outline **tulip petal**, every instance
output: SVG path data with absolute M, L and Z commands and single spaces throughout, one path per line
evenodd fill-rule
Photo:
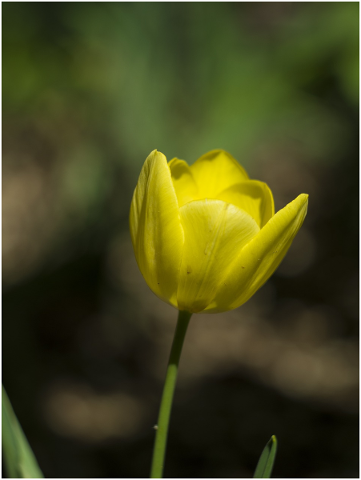
M 237 206 L 250 214 L 261 228 L 274 216 L 274 202 L 272 193 L 267 184 L 256 180 L 248 180 L 248 181 L 233 185 L 219 193 L 217 197 L 219 199 Z
M 185 161 L 175 158 L 170 161 L 168 165 L 170 169 L 173 183 L 176 193 L 178 199 L 178 203 L 179 207 L 183 206 L 184 204 L 199 198 L 198 192 L 198 188 L 194 179 L 193 174 L 189 166 Z
M 307 213 L 308 195 L 302 193 L 293 201 L 276 213 L 252 240 L 242 248 L 235 260 L 230 266 L 213 300 L 205 310 L 208 313 L 230 310 L 238 307 L 244 303 L 263 285 L 276 269 L 286 254 Z
M 218 198 L 218 194 L 233 184 L 242 182 L 249 179 L 249 178 L 246 172 L 236 160 L 227 152 L 223 150 L 213 150 L 199 158 L 190 168 L 191 171 L 198 187 L 198 199 L 209 198 Z
M 166 158 L 163 154 L 154 150 L 147 158 L 144 164 L 132 199 L 130 215 L 130 228 L 133 245 L 138 265 L 148 285 L 154 293 L 167 302 L 177 307 L 176 296 L 179 270 L 181 262 L 184 239 L 183 229 L 181 225 L 178 204 Z
M 195 313 L 204 310 L 214 298 L 227 266 L 234 260 L 234 256 L 259 232 L 259 228 L 255 221 L 245 212 L 231 204 L 216 200 L 200 200 L 188 203 L 180 208 L 181 221 L 184 231 L 184 246 L 182 262 L 180 271 L 177 297 L 179 309 Z

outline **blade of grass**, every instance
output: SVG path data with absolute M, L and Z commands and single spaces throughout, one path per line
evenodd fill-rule
M 266 445 L 261 455 L 259 460 L 255 471 L 254 478 L 270 478 L 272 471 L 275 459 L 277 448 L 277 440 L 275 435 L 273 435 Z
M 38 465 L 35 457 L 21 427 L 13 410 L 9 399 L 3 386 L 2 389 L 2 442 L 4 459 L 7 475 L 11 478 L 43 478 L 43 475 Z

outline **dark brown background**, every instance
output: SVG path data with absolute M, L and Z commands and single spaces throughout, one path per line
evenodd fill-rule
M 44 474 L 49 477 L 148 477 L 156 418 L 177 312 L 160 301 L 148 289 L 137 268 L 129 239 L 128 216 L 131 197 L 144 159 L 153 148 L 191 162 L 213 148 L 225 148 L 245 166 L 251 177 L 266 181 L 273 191 L 277 210 L 301 193 L 309 193 L 309 214 L 286 259 L 271 280 L 244 306 L 228 314 L 194 316 L 187 334 L 172 417 L 165 474 L 170 477 L 251 477 L 261 450 L 273 433 L 279 438 L 274 477 L 358 477 L 358 3 L 204 3 L 186 4 L 122 3 L 3 3 L 3 382 Z

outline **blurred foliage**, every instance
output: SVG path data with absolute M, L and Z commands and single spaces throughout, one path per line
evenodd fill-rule
M 79 145 L 79 135 L 89 150 L 101 153 L 101 158 L 112 153 L 139 168 L 146 154 L 156 147 L 168 155 L 194 160 L 205 151 L 221 146 L 246 163 L 248 154 L 262 141 L 269 142 L 276 137 L 292 138 L 313 159 L 327 159 L 335 149 L 343 149 L 347 143 L 348 126 L 337 110 L 337 96 L 344 95 L 356 108 L 358 97 L 358 3 L 335 3 L 324 6 L 318 3 L 277 5 L 227 4 L 108 3 L 78 4 L 5 4 L 3 27 L 3 105 L 5 114 L 25 113 L 39 117 L 44 124 L 52 124 L 65 157 Z M 69 121 L 72 125 L 64 139 L 62 129 Z M 105 153 L 100 139 L 110 142 Z
M 6 468 L 8 473 L 11 478 L 43 478 L 42 473 L 38 466 L 35 458 L 13 410 L 9 399 L 4 388 L 2 386 L 2 443 Z
M 266 445 L 263 451 L 257 464 L 256 470 L 253 478 L 270 478 L 272 471 L 277 449 L 277 438 L 273 435 Z
M 200 316 L 192 321 L 182 363 L 172 422 L 167 464 L 168 476 L 230 477 L 251 476 L 265 439 L 275 432 L 281 444 L 273 475 L 287 477 L 358 476 L 358 434 L 358 106 L 359 6 L 357 2 L 181 3 L 40 3 L 2 3 L 3 51 L 3 382 L 45 476 L 147 477 L 149 471 L 154 425 L 176 315 L 149 292 L 137 269 L 129 240 L 128 215 L 131 197 L 142 163 L 153 148 L 191 162 L 210 149 L 225 148 L 246 167 L 252 177 L 266 181 L 274 193 L 277 210 L 302 192 L 310 194 L 310 210 L 302 230 L 275 276 L 241 309 L 220 316 Z

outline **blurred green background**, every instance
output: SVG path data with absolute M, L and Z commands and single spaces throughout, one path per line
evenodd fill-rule
M 225 148 L 246 167 L 251 177 L 266 181 L 273 191 L 277 210 L 303 192 L 310 195 L 308 216 L 288 255 L 273 278 L 244 306 L 226 314 L 194 316 L 186 338 L 172 418 L 165 472 L 166 477 L 251 477 L 260 454 L 272 433 L 278 436 L 279 446 L 273 477 L 358 477 L 358 40 L 359 6 L 357 2 L 271 3 L 2 3 L 3 51 L 3 184 L 3 383 L 46 477 L 148 477 L 154 432 L 164 375 L 177 312 L 157 299 L 148 289 L 136 266 L 128 230 L 128 214 L 131 198 L 143 161 L 155 147 L 170 159 L 176 156 L 192 163 L 203 153 L 216 148 Z

